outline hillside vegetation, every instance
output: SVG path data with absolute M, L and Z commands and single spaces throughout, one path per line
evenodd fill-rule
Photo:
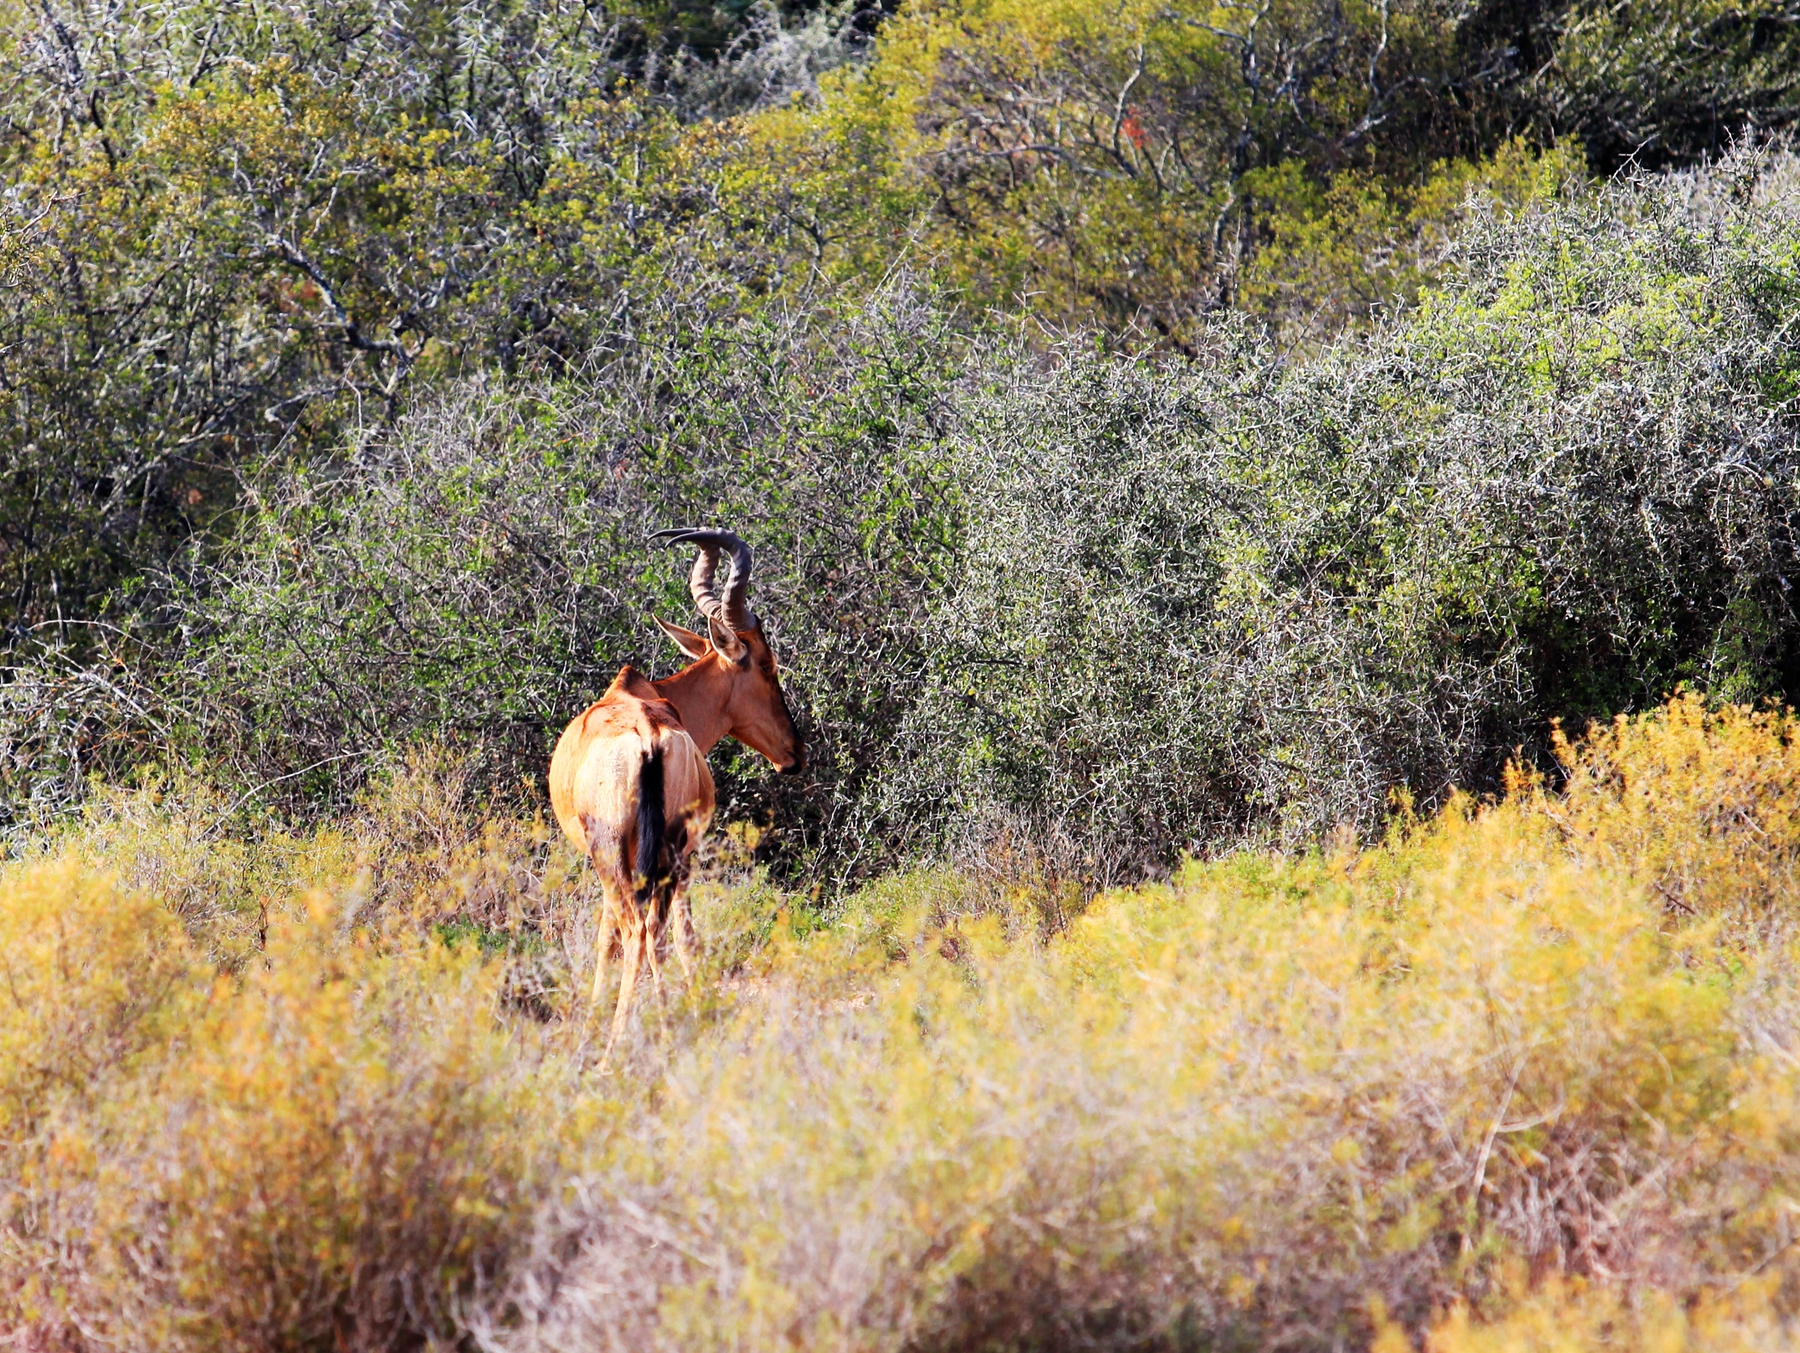
M 1776 0 L 1156 0 L 198 0 L 182 5 L 0 0 L 0 1341 L 31 1353 L 700 1350 L 1716 1351 L 1790 1347 L 1800 1335 L 1800 721 L 1800 155 L 1800 10 Z M 608 1058 L 589 1007 L 597 885 L 545 817 L 545 768 L 556 735 L 629 662 L 660 675 L 677 660 L 650 616 L 691 622 L 685 557 L 650 549 L 649 532 L 678 524 L 732 528 L 756 548 L 755 593 L 809 757 L 788 777 L 728 742 L 714 752 L 720 819 L 699 866 L 700 980 L 641 1007 Z
M 185 766 L 252 813 L 302 825 L 335 813 L 420 737 L 470 748 L 490 792 L 538 783 L 553 731 L 626 661 L 665 662 L 645 609 L 684 610 L 676 562 L 645 559 L 647 529 L 722 521 L 758 545 L 762 593 L 819 768 L 804 784 L 775 784 L 746 761 L 721 764 L 730 815 L 759 827 L 759 860 L 830 890 L 904 863 L 998 850 L 1090 885 L 1157 874 L 1188 852 L 1378 826 L 1396 787 L 1433 806 L 1455 785 L 1490 791 L 1515 747 L 1547 766 L 1547 723 L 1649 707 L 1684 680 L 1731 699 L 1792 695 L 1794 169 L 1777 138 L 1800 107 L 1795 16 L 1779 7 L 1274 3 L 1255 8 L 987 0 L 863 6 L 363 0 L 260 4 L 0 8 L 0 239 L 0 813 L 19 839 L 80 800 L 89 779 Z

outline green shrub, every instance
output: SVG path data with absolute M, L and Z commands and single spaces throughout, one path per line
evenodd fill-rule
M 1434 804 L 1454 785 L 1490 789 L 1513 746 L 1545 754 L 1550 722 L 1651 706 L 1683 680 L 1736 700 L 1793 691 L 1800 662 L 1794 598 L 1800 480 L 1792 348 L 1800 222 L 1789 164 L 1746 157 L 1694 178 L 1617 185 L 1467 231 L 1456 275 L 1406 320 L 1294 366 L 1225 328 L 1197 363 L 1122 363 L 1073 343 L 1053 359 L 990 372 L 962 392 L 954 474 L 966 530 L 957 572 L 935 602 L 925 643 L 932 671 L 881 781 L 887 820 L 912 824 L 920 849 L 941 849 L 961 832 L 1035 840 L 1074 871 L 1112 879 L 1215 848 L 1246 830 L 1306 841 L 1339 824 L 1372 831 L 1397 787 Z
M 674 291 L 697 317 L 769 287 L 769 239 L 780 223 L 715 209 L 733 174 L 735 136 L 724 123 L 687 130 L 682 115 L 742 105 L 746 81 L 773 97 L 859 45 L 821 14 L 798 54 L 773 19 L 676 0 L 596 4 L 556 0 L 253 7 L 202 0 L 168 13 L 0 3 L 0 64 L 13 74 L 0 96 L 0 653 L 29 655 L 45 644 L 90 658 L 108 648 L 94 620 L 135 630 L 166 620 L 154 576 L 231 535 L 243 474 L 271 456 L 313 462 L 377 435 L 422 386 L 472 370 L 541 373 L 581 364 L 594 345 L 633 331 L 633 303 Z
M 184 595 L 190 642 L 165 684 L 164 745 L 225 767 L 257 805 L 287 813 L 344 803 L 371 770 L 421 736 L 479 746 L 489 788 L 537 782 L 559 729 L 627 661 L 666 672 L 674 657 L 646 615 L 686 615 L 682 559 L 648 552 L 644 533 L 672 521 L 729 523 L 759 548 L 758 597 L 817 757 L 799 784 L 726 747 L 718 758 L 725 813 L 761 829 L 760 859 L 823 887 L 920 857 L 1011 860 L 1002 872 L 1105 883 L 1247 839 L 1303 840 L 1338 826 L 1374 831 L 1396 789 L 1429 807 L 1458 786 L 1494 789 L 1513 747 L 1550 764 L 1549 723 L 1648 707 L 1684 680 L 1734 700 L 1795 692 L 1796 372 L 1787 339 L 1799 296 L 1793 161 L 1748 152 L 1706 174 L 1582 189 L 1518 216 L 1481 218 L 1458 239 L 1456 273 L 1409 317 L 1294 363 L 1227 320 L 1213 325 L 1203 358 L 1118 357 L 1077 339 L 1043 353 L 1003 339 L 960 340 L 935 299 L 902 280 L 876 303 L 691 327 L 679 298 L 579 381 L 467 380 L 407 417 L 353 468 L 271 476 L 234 549 Z M 21 790 L 55 769 L 56 720 L 32 716 L 12 751 Z
M 1800 43 L 1795 40 L 1794 16 L 1774 9 L 1708 0 L 1692 3 L 1649 0 L 1622 7 L 1579 1 L 1543 7 L 1534 44 L 1547 58 L 1520 91 L 1541 122 L 1582 139 L 1596 168 L 1609 173 L 1631 162 L 1648 167 L 1689 164 L 1721 154 L 1734 138 L 1753 128 L 1791 128 L 1800 112 Z
M 387 448 L 354 471 L 273 480 L 234 554 L 190 603 L 195 642 L 180 678 L 196 742 L 286 809 L 343 800 L 374 762 L 421 735 L 480 743 L 490 785 L 537 781 L 559 728 L 628 660 L 661 672 L 674 662 L 646 614 L 685 615 L 684 558 L 649 553 L 644 532 L 686 519 L 730 523 L 759 548 L 758 595 L 817 758 L 803 785 L 777 781 L 742 752 L 719 757 L 725 814 L 758 824 L 763 860 L 857 878 L 905 857 L 1009 858 L 1011 872 L 1106 882 L 1252 837 L 1302 840 L 1339 825 L 1374 831 L 1397 788 L 1435 805 L 1456 785 L 1491 789 L 1514 746 L 1548 758 L 1550 722 L 1650 706 L 1683 680 L 1736 700 L 1789 692 L 1796 677 L 1794 373 L 1786 335 L 1796 315 L 1796 219 L 1790 162 L 1748 156 L 1703 176 L 1611 186 L 1465 232 L 1456 277 L 1403 322 L 1289 365 L 1253 337 L 1220 323 L 1204 360 L 1120 359 L 1074 341 L 1049 353 L 955 339 L 927 298 L 903 287 L 865 310 L 648 335 L 578 384 L 468 383 L 403 421 Z
M 728 321 L 691 333 L 678 316 L 597 366 L 588 380 L 550 385 L 470 380 L 404 421 L 384 448 L 355 469 L 276 478 L 225 564 L 192 599 L 193 645 L 181 681 L 194 698 L 196 738 L 279 804 L 343 801 L 375 756 L 423 735 L 481 745 L 488 785 L 541 784 L 554 739 L 627 661 L 659 674 L 684 662 L 648 617 L 693 618 L 685 581 L 692 556 L 652 549 L 645 535 L 667 524 L 718 523 L 741 531 L 758 550 L 754 592 L 813 748 L 814 777 L 781 782 L 731 743 L 715 758 L 726 815 L 756 820 L 790 862 L 849 837 L 842 831 L 918 681 L 924 600 L 941 586 L 956 538 L 942 443 L 943 389 L 958 349 L 939 314 L 902 285 L 887 300 L 836 323 Z

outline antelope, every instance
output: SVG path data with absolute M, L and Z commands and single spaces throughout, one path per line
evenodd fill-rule
M 726 735 L 745 743 L 786 774 L 804 769 L 804 747 L 782 694 L 775 662 L 759 621 L 746 604 L 754 556 L 744 541 L 729 531 L 676 528 L 652 534 L 665 545 L 693 544 L 699 548 L 689 579 L 690 594 L 706 623 L 705 635 L 650 617 L 692 663 L 671 676 L 651 682 L 627 663 L 603 695 L 567 725 L 554 752 L 548 777 L 553 810 L 563 832 L 592 863 L 602 887 L 602 904 L 590 1008 L 599 1009 L 609 952 L 616 938 L 622 951 L 622 974 L 607 1047 L 617 1041 L 626 1021 L 641 967 L 648 965 L 655 988 L 661 992 L 663 947 L 671 932 L 684 979 L 692 982 L 694 937 L 685 894 L 692 856 L 714 813 L 714 785 L 704 756 Z M 717 591 L 713 583 L 722 551 L 729 555 L 729 570 Z

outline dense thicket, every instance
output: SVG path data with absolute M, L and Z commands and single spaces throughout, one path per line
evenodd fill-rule
M 14 651 L 31 636 L 88 654 L 110 625 L 155 614 L 147 573 L 229 532 L 239 470 L 272 454 L 309 461 L 376 436 L 414 392 L 469 370 L 562 371 L 630 316 L 647 294 L 704 310 L 750 308 L 828 277 L 868 288 L 900 263 L 932 269 L 961 303 L 1104 327 L 1117 341 L 1193 347 L 1203 311 L 1238 306 L 1297 336 L 1315 336 L 1415 294 L 1475 186 L 1525 202 L 1574 171 L 1570 137 L 1607 173 L 1629 154 L 1664 165 L 1719 151 L 1738 131 L 1782 127 L 1794 114 L 1795 16 L 1781 5 L 1389 4 L 1276 3 L 1253 8 L 1061 3 L 807 4 L 489 0 L 473 5 L 361 0 L 180 6 L 29 5 L 0 5 L 0 230 L 5 257 L 0 298 L 0 619 Z
M 924 256 L 979 304 L 1077 325 L 1097 324 L 1127 342 L 1191 348 L 1202 314 L 1239 308 L 1296 337 L 1325 332 L 1415 294 L 1473 184 L 1520 202 L 1545 190 L 1523 149 L 1570 155 L 1608 176 L 1628 162 L 1675 167 L 1721 151 L 1743 130 L 1787 126 L 1796 112 L 1800 46 L 1790 5 L 1721 3 L 1606 6 L 1557 0 L 1458 5 L 1428 0 L 1345 4 L 1295 0 L 1216 6 L 1135 0 L 973 0 L 906 7 L 884 28 L 870 63 L 825 75 L 817 104 L 764 116 L 754 136 L 786 169 L 790 184 L 775 199 L 811 233 L 820 267 L 855 274 L 903 253 Z
M 681 132 L 686 98 L 727 109 L 788 86 L 857 45 L 856 12 L 846 11 L 809 46 L 765 44 L 759 86 L 733 94 L 730 38 L 744 23 L 695 5 L 448 4 L 359 3 L 0 8 L 0 167 L 7 258 L 0 304 L 0 616 L 14 647 L 26 632 L 85 649 L 82 622 L 143 617 L 147 572 L 178 560 L 190 538 L 227 534 L 240 469 L 272 454 L 305 462 L 377 436 L 417 388 L 468 370 L 537 371 L 581 362 L 597 335 L 629 323 L 634 295 L 675 295 L 698 314 L 768 270 L 762 226 L 716 229 L 707 219 L 727 186 L 718 135 Z M 725 46 L 726 66 L 705 65 L 706 50 Z M 732 249 L 710 248 L 713 234 L 733 236 Z
M 382 448 L 349 467 L 279 481 L 220 570 L 189 598 L 183 613 L 198 636 L 180 675 L 183 715 L 206 744 L 237 757 L 247 777 L 340 799 L 371 754 L 421 735 L 468 739 L 485 747 L 495 782 L 540 781 L 555 731 L 629 660 L 660 674 L 683 661 L 648 616 L 694 623 L 685 583 L 690 557 L 651 551 L 646 534 L 671 522 L 726 521 L 756 543 L 756 600 L 805 713 L 816 773 L 798 781 L 757 775 L 751 754 L 723 747 L 717 760 L 729 813 L 769 821 L 774 794 L 784 854 L 855 840 L 849 814 L 883 766 L 926 667 L 927 609 L 948 583 L 960 536 L 948 459 L 946 386 L 957 347 L 938 313 L 903 287 L 873 306 L 824 326 L 815 313 L 687 332 L 647 331 L 578 378 L 533 384 L 470 380 L 402 423 Z
M 643 536 L 663 522 L 727 519 L 759 545 L 759 596 L 817 753 L 804 789 L 728 762 L 731 810 L 782 828 L 768 842 L 787 861 L 855 870 L 903 854 L 1009 844 L 1083 876 L 1116 877 L 1262 832 L 1300 839 L 1338 823 L 1374 828 L 1396 787 L 1435 803 L 1454 785 L 1490 786 L 1513 747 L 1543 748 L 1551 723 L 1645 705 L 1683 680 L 1740 700 L 1787 692 L 1796 675 L 1800 453 L 1792 330 L 1800 315 L 1800 206 L 1792 161 L 1743 158 L 1710 175 L 1609 188 L 1470 230 L 1454 278 L 1411 317 L 1297 365 L 1229 322 L 1211 329 L 1204 362 L 956 338 L 923 294 L 905 285 L 826 324 L 815 314 L 639 338 L 584 375 L 536 385 L 465 381 L 351 466 L 276 481 L 222 567 L 184 604 L 194 636 L 170 713 L 279 799 L 352 787 L 370 758 L 415 736 L 468 736 L 485 746 L 498 780 L 536 779 L 559 724 L 629 659 L 665 671 L 674 657 L 646 616 L 683 617 L 682 560 L 652 558 Z
M 344 801 L 376 760 L 421 735 L 479 742 L 497 785 L 536 775 L 552 729 L 626 657 L 655 665 L 644 609 L 680 601 L 675 563 L 645 564 L 641 531 L 674 520 L 729 520 L 763 550 L 762 588 L 822 755 L 808 787 L 770 789 L 747 762 L 725 767 L 732 810 L 773 824 L 780 858 L 854 870 L 906 853 L 1005 840 L 1093 877 L 1136 871 L 1241 835 L 1375 822 L 1391 789 L 1488 783 L 1505 747 L 1542 744 L 1548 719 L 1630 707 L 1685 679 L 1739 695 L 1789 691 L 1788 172 L 1748 168 L 1594 191 L 1583 162 L 1684 164 L 1792 117 L 1796 17 L 1780 7 L 1273 3 L 1256 9 L 978 0 L 905 6 L 320 3 L 1 10 L 0 560 L 5 632 L 3 811 L 12 820 L 74 801 L 84 776 L 171 758 L 210 764 L 246 802 L 305 812 Z
M 967 393 L 954 471 L 967 530 L 963 560 L 931 619 L 932 677 L 900 743 L 909 771 L 884 778 L 906 821 L 944 823 L 944 811 L 1065 849 L 1081 872 L 1152 863 L 1258 828 L 1305 840 L 1338 823 L 1371 829 L 1397 786 L 1435 803 L 1454 784 L 1490 787 L 1509 748 L 1541 749 L 1553 717 L 1574 722 L 1648 704 L 1683 680 L 1736 700 L 1792 691 L 1800 655 L 1792 582 L 1800 565 L 1800 432 L 1793 385 L 1800 213 L 1791 163 L 1764 178 L 1742 161 L 1713 176 L 1616 188 L 1468 230 L 1454 277 L 1407 320 L 1293 367 L 1225 330 L 1198 364 L 1123 363 L 1073 348 Z

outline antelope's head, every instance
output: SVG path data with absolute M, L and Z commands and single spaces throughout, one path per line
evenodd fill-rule
M 653 537 L 668 545 L 693 544 L 700 548 L 689 579 L 691 596 L 707 622 L 706 635 L 651 617 L 687 656 L 717 669 L 709 685 L 716 690 L 724 731 L 762 755 L 784 774 L 803 770 L 806 752 L 781 690 L 776 664 L 759 619 L 749 609 L 746 601 L 754 558 L 748 545 L 730 531 L 677 528 L 654 533 Z M 714 587 L 721 552 L 729 556 L 729 568 L 722 583 Z

